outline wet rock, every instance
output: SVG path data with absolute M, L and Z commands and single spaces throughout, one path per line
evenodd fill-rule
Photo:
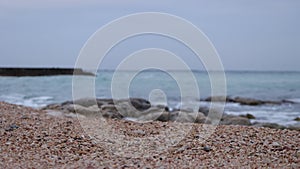
M 204 114 L 206 116 L 207 116 L 209 112 L 209 108 L 207 107 L 199 107 L 198 113 L 199 112 L 200 112 Z
M 256 127 L 266 127 L 276 129 L 284 129 L 287 127 L 278 124 L 276 123 L 260 123 L 256 122 L 256 123 L 251 124 Z
M 71 104 L 81 105 L 79 106 L 88 107 L 93 106 L 97 104 L 97 103 L 96 99 L 89 98 L 85 98 L 83 99 L 76 100 Z
M 132 106 L 134 106 L 137 110 L 142 111 L 149 109 L 151 106 L 150 102 L 147 100 L 139 98 L 130 98 L 130 103 L 131 101 Z
M 242 105 L 258 105 L 269 104 L 278 105 L 282 103 L 281 101 L 272 101 L 260 100 L 248 98 L 237 97 L 233 100 L 236 100 L 233 102 L 240 103 Z
M 234 100 L 228 96 L 227 97 L 225 96 L 212 96 L 210 97 L 209 97 L 205 99 L 204 100 L 204 101 L 211 102 L 233 102 Z
M 251 114 L 247 113 L 246 115 L 240 115 L 240 117 L 244 117 L 250 119 L 255 119 L 255 116 Z
M 237 116 L 231 115 L 224 115 L 221 119 L 220 124 L 223 125 L 243 125 L 247 126 L 251 125 L 251 123 L 249 119 L 247 118 Z
M 242 105 L 262 105 L 263 103 L 259 100 L 248 98 L 236 97 L 233 102 L 238 103 Z
M 143 121 L 149 121 L 154 120 L 161 121 L 165 122 L 170 120 L 170 113 L 166 111 L 165 110 L 163 107 L 151 107 L 151 108 L 143 112 L 141 116 L 138 119 L 138 120 Z
M 122 119 L 124 116 L 118 112 L 117 108 L 115 107 L 117 106 L 111 105 L 103 105 L 102 107 L 101 105 L 100 111 L 103 117 L 108 118 Z
M 42 110 L 63 110 L 63 106 L 65 105 L 62 104 L 50 104 L 42 108 L 40 109 Z
M 196 123 L 200 123 L 211 124 L 211 120 L 202 113 L 200 112 L 198 112 L 195 122 Z
M 219 110 L 215 108 L 211 108 L 211 110 L 207 107 L 200 107 L 199 110 L 199 112 L 208 117 L 210 117 L 208 118 L 212 121 L 219 121 L 221 118 L 223 114 L 224 113 Z
M 170 117 L 170 113 L 166 111 L 165 111 L 156 119 L 159 121 L 165 122 L 169 121 Z
M 124 116 L 125 117 L 132 117 L 136 118 L 140 116 L 141 116 L 141 112 L 134 108 L 128 100 L 117 100 L 119 101 L 115 101 L 115 105 L 117 108 L 118 112 Z
M 98 107 L 97 106 L 85 107 L 84 107 L 80 105 L 72 104 L 74 105 L 70 105 L 66 107 L 66 109 L 67 111 L 72 113 L 76 113 L 86 116 L 91 116 L 100 115 L 100 112 Z
M 281 102 L 283 103 L 294 104 L 296 102 L 289 100 L 283 99 Z
M 300 131 L 300 124 L 293 124 L 295 125 L 291 125 L 287 127 L 287 129 Z
M 196 120 L 198 112 L 194 112 L 186 110 L 180 110 L 182 111 L 177 111 L 172 113 L 172 115 L 170 119 L 172 121 L 187 123 L 194 123 Z
M 300 117 L 297 117 L 293 120 L 297 121 L 300 121 Z
M 286 103 L 283 101 L 266 101 L 255 99 L 250 98 L 238 97 L 232 98 L 228 96 L 227 97 L 223 96 L 212 96 L 214 97 L 209 97 L 205 99 L 204 100 L 204 101 L 215 102 L 223 102 L 225 101 L 231 103 L 238 103 L 242 105 L 247 105 L 254 106 L 266 104 L 277 104 Z

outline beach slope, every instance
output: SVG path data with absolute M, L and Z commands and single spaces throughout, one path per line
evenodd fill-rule
M 177 145 L 168 149 L 168 151 L 154 151 L 148 154 L 145 152 L 142 156 L 133 158 L 126 157 L 126 155 L 135 152 L 129 152 L 121 147 L 115 147 L 118 152 L 111 151 L 106 145 L 94 141 L 91 137 L 85 133 L 81 127 L 77 118 L 58 116 L 52 116 L 43 111 L 21 106 L 0 102 L 0 168 L 98 168 L 102 167 L 115 168 L 139 168 L 143 167 L 154 168 L 197 168 L 201 167 L 214 168 L 264 168 L 268 167 L 275 168 L 300 168 L 300 132 L 292 130 L 280 130 L 247 126 L 218 126 L 215 132 L 205 141 L 201 140 L 195 133 L 191 132 Z M 116 128 L 122 130 L 126 138 L 134 129 L 137 138 L 153 136 L 161 131 L 160 129 L 171 125 L 174 122 L 162 122 L 138 123 L 121 120 L 111 119 L 106 120 Z M 201 129 L 204 124 L 194 124 L 194 130 Z M 157 140 L 163 148 L 164 142 L 158 139 Z M 114 140 L 110 140 L 112 145 L 114 145 Z M 125 156 L 119 156 L 123 153 Z

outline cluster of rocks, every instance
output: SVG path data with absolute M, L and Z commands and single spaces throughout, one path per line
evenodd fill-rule
M 153 105 L 148 101 L 144 99 L 138 98 L 132 98 L 128 99 L 122 99 L 118 100 L 108 99 L 82 99 L 74 101 L 69 101 L 59 104 L 53 104 L 42 108 L 53 114 L 53 110 L 61 112 L 68 116 L 72 116 L 71 114 L 77 113 L 86 117 L 101 116 L 107 118 L 124 119 L 140 121 L 160 121 L 164 122 L 169 121 L 184 122 L 207 123 L 211 124 L 211 120 L 206 117 L 203 112 L 195 112 L 191 110 L 174 110 L 170 111 L 168 107 L 160 105 Z
M 205 99 L 204 99 L 200 101 L 215 102 L 223 102 L 234 103 L 238 103 L 242 105 L 256 106 L 261 105 L 268 104 L 279 105 L 285 103 L 295 103 L 293 102 L 288 100 L 274 101 L 266 100 L 262 100 L 250 98 L 239 97 L 221 96 L 212 96 L 214 97 L 209 97 Z
M 124 119 L 134 121 L 160 121 L 164 122 L 171 121 L 175 122 L 192 123 L 218 124 L 223 125 L 236 125 L 249 126 L 266 127 L 279 129 L 283 129 L 288 128 L 274 123 L 251 123 L 250 119 L 256 119 L 253 115 L 249 114 L 237 116 L 238 115 L 230 115 L 223 112 L 220 112 L 216 109 L 210 109 L 206 107 L 200 107 L 198 111 L 183 109 L 180 110 L 178 109 L 173 110 L 165 106 L 159 105 L 153 105 L 148 101 L 144 99 L 138 98 L 131 98 L 129 99 L 122 99 L 118 100 L 108 99 L 82 99 L 74 101 L 68 101 L 63 103 L 48 105 L 42 109 L 45 110 L 50 114 L 55 115 L 63 115 L 69 117 L 77 117 L 75 116 L 90 117 L 101 116 L 105 118 L 120 119 Z M 299 130 L 300 127 L 296 127 L 288 127 L 290 129 Z

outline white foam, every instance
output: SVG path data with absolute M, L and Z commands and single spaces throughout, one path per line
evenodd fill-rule
M 53 102 L 53 97 L 49 96 L 30 97 L 21 94 L 13 94 L 9 95 L 2 95 L 0 96 L 0 100 L 13 104 L 21 105 L 30 107 L 37 108 L 45 106 L 51 103 L 52 100 Z
M 291 125 L 299 123 L 300 122 L 295 121 L 294 119 L 299 116 L 299 112 L 283 112 L 273 111 L 254 110 L 250 111 L 226 111 L 227 114 L 238 115 L 242 115 L 251 114 L 255 116 L 257 118 L 250 121 L 253 122 L 261 122 L 276 123 L 278 124 L 288 126 L 286 125 Z
M 287 99 L 287 101 L 291 101 L 296 103 L 300 103 L 300 98 L 294 98 L 292 99 Z

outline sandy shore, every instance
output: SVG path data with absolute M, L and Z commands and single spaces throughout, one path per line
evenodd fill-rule
M 202 124 L 194 124 L 192 128 L 179 143 L 170 147 L 161 134 L 167 127 L 168 131 L 183 129 L 186 124 L 181 124 L 169 122 L 161 122 L 139 123 L 117 120 L 108 119 L 104 121 L 111 126 L 110 131 L 122 133 L 120 137 L 115 140 L 111 139 L 113 134 L 107 133 L 98 139 L 94 139 L 89 132 L 84 131 L 77 118 L 73 118 L 50 116 L 46 112 L 0 102 L 0 168 L 106 168 L 197 168 L 201 167 L 206 168 L 264 168 L 268 167 L 275 168 L 300 168 L 300 132 L 298 131 L 239 126 L 218 126 L 213 134 L 209 136 L 206 140 L 201 139 L 197 133 L 206 127 Z M 172 134 L 169 140 L 176 140 L 176 135 Z M 88 122 L 90 126 L 94 126 L 92 120 Z M 138 140 L 143 140 L 142 144 Z M 129 146 L 128 141 L 132 142 Z M 108 140 L 107 136 L 111 136 Z

